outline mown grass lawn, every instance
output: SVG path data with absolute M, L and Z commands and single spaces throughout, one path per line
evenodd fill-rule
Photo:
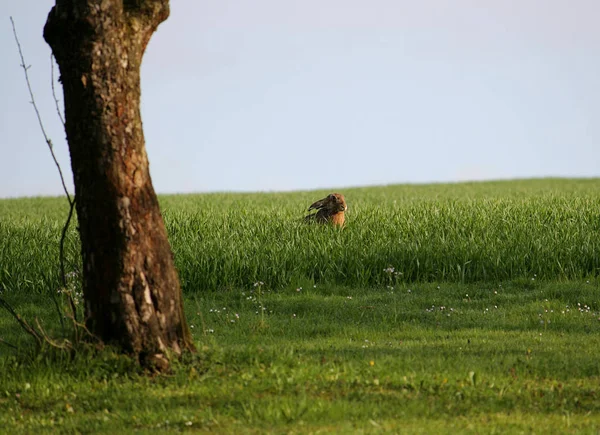
M 599 282 L 485 284 L 423 284 L 390 288 L 297 287 L 263 292 L 243 290 L 207 293 L 186 298 L 187 312 L 200 352 L 186 359 L 171 375 L 155 377 L 138 373 L 129 360 L 106 351 L 94 356 L 42 357 L 31 362 L 11 357 L 1 359 L 0 425 L 10 433 L 56 427 L 66 431 L 197 430 L 224 432 L 338 432 L 367 431 L 446 432 L 456 429 L 467 432 L 522 431 L 541 433 L 595 432 L 600 426 L 600 338 Z M 53 308 L 36 296 L 28 301 L 18 297 L 15 302 L 28 317 L 37 316 L 52 324 Z M 17 342 L 24 338 L 4 315 L 0 329 L 7 340 Z
M 0 311 L 0 337 L 20 350 L 0 344 L 0 433 L 64 432 L 101 433 L 200 431 L 223 433 L 354 433 L 369 432 L 434 433 L 597 433 L 600 426 L 600 180 L 536 180 L 515 182 L 344 189 L 350 210 L 345 230 L 301 224 L 304 208 L 323 192 L 167 196 L 160 199 L 184 290 L 186 312 L 199 352 L 186 356 L 168 375 L 156 376 L 140 372 L 130 360 L 107 349 L 99 352 L 86 347 L 74 355 L 48 350 L 34 355 L 31 342 L 5 311 Z M 53 336 L 60 336 L 61 328 L 51 297 L 60 287 L 57 264 L 57 245 L 66 211 L 61 198 L 0 200 L 0 292 L 27 320 L 38 320 Z M 78 243 L 74 228 L 66 240 L 70 290 L 79 293 Z

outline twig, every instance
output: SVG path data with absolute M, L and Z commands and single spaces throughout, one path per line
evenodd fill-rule
M 98 342 L 101 342 L 101 340 L 89 330 L 85 324 L 79 322 L 75 319 L 71 318 L 73 322 L 74 327 L 77 331 L 81 330 L 86 333 L 89 337 L 90 338 Z M 76 341 L 77 344 L 79 341 L 79 337 Z
M 1 338 L 0 339 L 0 344 L 3 344 L 7 346 L 16 350 L 20 349 L 17 346 L 10 343 Z
M 11 305 L 4 299 L 0 297 L 0 306 L 9 312 L 13 317 L 19 324 L 25 332 L 34 337 L 39 347 L 41 347 L 42 343 L 42 336 L 34 328 L 29 325 L 27 321 L 22 318 L 19 314 L 15 312 Z
M 17 45 L 21 61 L 21 67 L 23 68 L 27 85 L 31 99 L 30 101 L 34 108 L 39 124 L 56 166 L 57 166 L 60 176 L 63 188 L 70 204 L 73 202 L 67 188 L 62 171 L 54 152 L 52 141 L 47 135 L 38 109 L 35 100 L 28 74 L 28 69 L 31 67 L 26 65 L 25 61 L 12 16 L 10 18 L 12 24 L 13 32 Z
M 66 334 L 65 325 L 62 312 L 57 296 L 55 292 L 51 290 L 50 292 L 51 298 L 54 304 L 56 311 L 58 317 L 60 322 L 63 333 L 64 334 Z
M 55 88 L 54 71 L 54 56 L 51 52 L 50 58 L 51 70 L 51 85 L 52 93 L 55 104 L 55 105 L 57 112 L 59 118 L 64 127 L 66 127 L 65 121 L 60 110 L 59 102 L 56 96 Z
M 59 246 L 59 257 L 61 272 L 61 276 L 62 280 L 63 288 L 67 289 L 66 275 L 64 263 L 64 244 L 66 236 L 67 231 L 72 217 L 75 205 L 75 198 L 70 204 L 70 208 L 66 222 L 63 228 Z M 69 300 L 73 316 L 75 320 L 77 320 L 77 316 L 75 304 L 73 298 L 71 294 L 69 294 Z
M 28 74 L 29 65 L 27 67 L 24 57 L 12 15 L 10 19 L 12 26 L 13 32 L 18 49 L 21 61 L 21 67 L 23 68 L 26 82 L 34 109 L 42 132 L 60 176 L 61 182 L 70 207 L 66 222 L 62 229 L 62 233 L 59 245 L 59 258 L 61 277 L 63 288 L 67 288 L 64 254 L 64 246 L 66 235 L 68 229 L 72 218 L 76 200 L 70 196 L 67 188 L 62 170 L 54 152 L 53 145 L 45 130 L 35 99 L 31 86 Z M 58 99 L 57 100 L 54 83 L 54 68 L 53 57 L 51 54 L 51 83 L 52 93 L 58 115 L 65 128 L 65 121 L 60 111 Z M 72 295 L 69 295 L 69 301 L 74 321 L 77 322 L 77 314 L 75 304 Z M 53 298 L 57 309 L 60 322 L 63 327 L 62 313 L 59 311 L 57 301 Z
M 41 325 L 37 317 L 36 316 L 35 321 L 41 336 L 44 340 L 44 342 L 55 348 L 63 350 L 70 349 L 72 348 L 72 344 L 67 340 L 63 340 L 63 342 L 59 343 L 54 340 L 50 338 Z

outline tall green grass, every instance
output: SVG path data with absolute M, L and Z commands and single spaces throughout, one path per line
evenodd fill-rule
M 522 279 L 578 279 L 599 275 L 600 269 L 600 179 L 578 180 L 544 180 L 428 185 L 412 185 L 343 189 L 349 205 L 346 227 L 342 230 L 326 226 L 304 224 L 302 218 L 308 205 L 329 191 L 283 193 L 174 195 L 161 197 L 161 206 L 185 292 L 252 286 L 253 282 L 262 281 L 270 288 L 279 288 L 300 279 L 316 283 L 333 283 L 356 286 L 378 286 L 406 282 L 471 282 Z M 56 267 L 60 229 L 67 212 L 66 202 L 58 197 L 0 201 L 0 281 L 2 288 L 18 291 L 37 291 L 58 286 Z M 78 245 L 76 232 L 73 228 L 67 237 L 68 262 L 71 268 L 78 268 Z M 394 273 L 383 271 L 394 267 Z

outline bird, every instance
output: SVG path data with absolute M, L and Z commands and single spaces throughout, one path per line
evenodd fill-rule
M 310 214 L 305 217 L 305 222 L 331 223 L 336 226 L 342 227 L 345 222 L 345 212 L 348 208 L 344 197 L 345 196 L 339 193 L 331 193 L 326 197 L 317 201 L 310 205 L 307 211 L 316 210 L 318 211 L 316 213 Z

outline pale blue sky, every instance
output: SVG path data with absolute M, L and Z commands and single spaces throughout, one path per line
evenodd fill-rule
M 300 0 L 171 0 L 171 17 L 159 27 L 147 50 L 142 71 L 142 105 L 145 134 L 155 189 L 160 193 L 172 192 L 293 190 L 410 182 L 451 181 L 552 176 L 586 177 L 600 174 L 600 0 Z M 42 27 L 54 0 L 19 0 L 0 4 L 0 54 L 2 59 L 0 89 L 0 197 L 61 194 L 60 182 L 30 104 L 9 20 L 13 15 L 30 70 L 36 97 L 59 158 L 72 186 L 67 148 L 50 92 L 49 48 L 42 39 Z

